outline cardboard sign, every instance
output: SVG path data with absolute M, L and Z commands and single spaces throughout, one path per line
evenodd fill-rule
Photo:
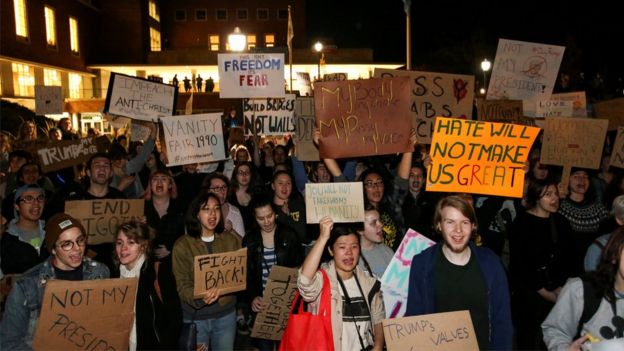
M 113 128 L 118 130 L 121 129 L 126 129 L 129 124 L 130 122 L 131 124 L 131 119 L 126 117 L 116 116 L 108 114 L 104 114 L 104 118 Z
M 331 217 L 335 223 L 364 222 L 364 208 L 363 189 L 362 182 L 340 182 L 338 183 L 308 183 L 305 187 L 306 217 L 306 222 L 314 224 L 319 223 L 320 219 L 326 216 Z
M 330 73 L 328 74 L 324 74 L 323 77 L 323 81 L 344 81 L 348 79 L 348 77 L 347 73 Z
M 438 118 L 436 122 L 430 154 L 433 163 L 428 167 L 426 187 L 426 191 L 458 192 L 497 195 L 511 197 L 522 197 L 524 181 L 524 164 L 527 160 L 530 149 L 540 130 L 539 128 L 512 124 L 475 121 L 445 118 Z
M 321 137 L 319 142 L 320 154 L 321 158 L 339 158 L 378 155 L 407 152 L 413 149 L 410 139 L 411 124 L 409 107 L 410 103 L 410 83 L 407 77 L 397 78 L 356 80 L 329 82 L 316 82 L 314 89 L 314 95 L 316 119 L 316 125 L 320 130 Z
M 284 97 L 285 93 L 284 84 L 284 54 L 272 53 L 266 53 L 262 54 L 218 54 L 218 67 L 220 98 L 257 98 Z
M 423 350 L 458 351 L 479 350 L 478 343 L 469 311 L 465 310 L 461 311 L 448 312 L 392 319 L 386 319 L 382 321 L 385 341 L 388 351 Z
M 209 114 L 200 114 L 177 116 L 173 116 L 161 119 L 163 136 L 164 138 L 163 149 L 166 156 L 166 164 L 168 167 L 187 164 L 216 161 L 226 159 L 221 118 L 221 113 L 211 113 Z
M 312 89 L 310 76 L 308 72 L 296 72 L 294 78 L 297 79 L 293 82 L 294 90 L 298 90 L 301 96 L 312 96 Z
M 579 117 L 583 118 L 587 117 L 587 103 L 585 91 L 577 91 L 579 92 L 561 93 L 551 94 L 551 101 L 568 101 L 572 103 L 572 117 Z
M 487 93 L 487 100 L 512 99 L 524 101 L 524 115 L 535 117 L 537 102 L 541 100 L 549 100 L 556 80 L 564 52 L 565 47 L 503 39 L 499 39 L 498 46 Z
M 64 106 L 64 100 L 61 86 L 49 86 L 35 85 L 35 111 L 36 115 L 55 114 L 62 114 Z
M 544 130 L 540 161 L 542 164 L 588 168 L 591 169 L 598 169 L 600 165 L 601 157 L 609 121 L 604 119 L 564 118 L 547 118 L 544 122 Z
M 156 120 L 160 117 L 173 115 L 175 110 L 178 88 L 171 85 L 159 83 L 145 79 L 129 76 L 113 72 L 110 77 L 104 111 L 106 113 L 149 121 Z
M 478 120 L 482 121 L 493 122 L 509 123 L 533 126 L 535 126 L 535 122 L 533 118 L 528 118 L 523 115 L 523 104 L 521 100 L 486 100 L 482 99 L 477 99 Z
M 617 99 L 608 100 L 595 103 L 593 105 L 596 117 L 609 120 L 609 130 L 616 130 L 620 126 L 624 125 L 624 98 L 615 98 Z
M 249 99 L 243 99 L 243 106 L 245 131 L 245 135 L 254 135 L 253 125 L 255 120 L 255 135 L 283 135 L 295 132 L 294 114 L 295 106 L 295 94 L 286 94 L 285 98 Z
M 409 76 L 411 83 L 411 109 L 412 123 L 416 131 L 419 143 L 430 144 L 434 123 L 437 116 L 451 117 L 472 119 L 472 115 L 475 84 L 474 76 L 442 73 L 383 69 L 375 68 L 374 77 L 392 77 Z
M 131 141 L 144 141 L 148 139 L 151 133 L 151 126 L 152 122 L 143 121 L 139 120 L 133 120 L 131 123 Z
M 535 117 L 571 117 L 573 113 L 573 101 L 557 100 L 551 100 L 541 100 L 537 101 Z
M 301 161 L 318 161 L 320 160 L 318 148 L 313 141 L 315 117 L 314 110 L 314 99 L 311 97 L 298 97 L 295 102 L 295 133 L 294 137 L 295 151 L 295 156 Z
M 33 349 L 38 350 L 127 350 L 134 316 L 135 300 L 138 282 L 137 277 L 128 279 L 111 279 L 78 281 L 50 280 L 46 283 L 41 312 L 33 341 Z
M 220 295 L 241 291 L 246 289 L 247 262 L 247 247 L 236 251 L 227 252 L 207 255 L 195 256 L 194 261 L 194 294 L 197 299 L 211 288 L 217 287 Z
M 75 140 L 66 140 L 58 141 L 42 140 L 35 143 L 29 142 L 28 150 L 37 158 L 39 163 L 42 167 L 44 172 L 49 172 L 58 170 L 80 164 L 88 161 L 91 156 L 99 152 L 106 152 L 109 141 L 105 135 L 97 138 L 92 137 Z
M 410 268 L 413 257 L 436 243 L 412 229 L 408 229 L 402 241 L 385 271 L 381 279 L 381 289 L 387 318 L 394 318 L 403 316 L 405 314 L 408 292 Z
M 251 337 L 280 341 L 286 327 L 290 311 L 297 289 L 297 277 L 298 273 L 297 269 L 278 266 L 274 265 L 271 269 L 263 296 L 264 309 L 258 313 L 252 330 Z
M 69 214 L 80 221 L 87 232 L 88 238 L 87 243 L 91 245 L 114 242 L 118 227 L 125 222 L 131 220 L 140 220 L 144 214 L 144 199 L 99 199 L 97 200 L 85 200 L 65 201 L 65 213 Z
M 619 127 L 617 133 L 613 149 L 610 160 L 610 166 L 612 166 L 620 168 L 624 168 L 624 127 Z

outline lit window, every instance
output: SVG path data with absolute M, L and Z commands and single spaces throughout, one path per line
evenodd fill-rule
M 275 45 L 275 35 L 273 34 L 265 34 L 265 45 L 267 48 L 276 46 Z
M 14 86 L 14 95 L 19 96 L 34 96 L 34 86 L 35 82 L 34 73 L 34 68 L 26 64 L 12 63 L 13 78 Z
M 52 8 L 45 6 L 44 9 L 46 29 L 46 35 L 47 45 L 55 48 L 57 44 L 56 33 L 55 12 Z
M 210 35 L 209 38 L 209 42 L 210 50 L 213 51 L 219 51 L 220 43 L 219 35 Z
M 196 9 L 195 12 L 195 20 L 198 21 L 206 21 L 207 19 L 207 10 L 205 9 Z
M 82 91 L 83 93 L 83 85 L 82 76 L 78 74 L 70 73 L 69 74 L 69 98 L 82 98 L 83 96 Z
M 227 9 L 217 9 L 216 12 L 216 19 L 219 20 L 227 20 Z
M 186 10 L 184 9 L 176 9 L 175 12 L 175 21 L 179 22 L 183 22 L 186 21 Z
M 78 26 L 78 22 L 76 18 L 71 17 L 69 18 L 70 32 L 70 46 L 72 53 L 77 54 L 80 52 L 79 49 L 79 43 Z
M 248 50 L 252 50 L 251 49 L 256 47 L 256 35 L 247 35 L 247 46 Z
M 159 9 L 157 4 L 155 0 L 150 0 L 149 3 L 149 16 L 158 22 L 160 21 Z
M 260 20 L 268 20 L 269 18 L 269 10 L 266 8 L 259 8 L 261 9 L 257 9 L 257 19 Z
M 246 9 L 237 9 L 237 19 L 240 20 L 247 20 L 248 18 L 248 10 Z
M 60 72 L 57 70 L 44 68 L 44 85 L 49 86 L 62 86 L 61 77 Z
M 151 51 L 161 51 L 161 36 L 160 31 L 152 27 L 150 27 L 150 47 Z
M 26 0 L 14 0 L 15 25 L 16 31 L 16 35 L 23 38 L 27 39 L 29 36 L 28 27 L 28 23 L 26 9 Z

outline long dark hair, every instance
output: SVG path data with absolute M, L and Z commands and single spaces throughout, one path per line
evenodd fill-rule
M 221 207 L 219 198 L 215 194 L 208 192 L 202 192 L 190 204 L 185 217 L 185 221 L 187 234 L 193 237 L 197 238 L 201 237 L 202 233 L 202 227 L 201 223 L 197 217 L 199 212 L 207 203 L 210 198 L 213 198 Z M 221 234 L 224 230 L 224 220 L 223 215 L 221 210 L 221 214 L 219 220 L 215 229 L 215 234 Z
M 344 236 L 351 235 L 355 235 L 359 245 L 360 243 L 360 236 L 357 231 L 355 223 L 338 223 L 333 225 L 333 227 L 330 233 L 330 236 L 326 244 L 324 252 L 322 259 L 323 262 L 327 262 L 334 258 L 329 254 L 329 249 L 333 250 L 333 246 L 339 237 Z
M 616 302 L 614 287 L 620 264 L 622 251 L 624 250 L 624 227 L 620 227 L 612 233 L 600 257 L 598 266 L 596 271 L 589 273 L 588 278 L 593 284 L 597 294 L 605 298 L 610 302 Z
M 536 207 L 538 202 L 544 195 L 547 188 L 552 185 L 557 189 L 557 183 L 553 178 L 548 178 L 541 180 L 533 178 L 529 178 L 529 183 L 527 188 L 526 199 L 527 209 L 532 209 Z
M 231 181 L 231 185 L 229 188 L 228 194 L 228 198 L 235 196 L 237 191 L 239 187 L 239 184 L 237 179 L 237 175 L 240 168 L 244 166 L 248 166 L 250 173 L 250 182 L 248 187 L 246 191 L 248 194 L 252 194 L 253 189 L 256 184 L 256 173 L 251 163 L 252 162 L 240 162 L 234 167 L 231 178 L 230 183 Z

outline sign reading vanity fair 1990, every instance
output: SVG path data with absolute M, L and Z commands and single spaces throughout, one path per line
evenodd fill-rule
M 267 53 L 259 54 L 218 54 L 219 84 L 220 98 L 256 98 L 285 97 L 284 72 L 284 54 Z

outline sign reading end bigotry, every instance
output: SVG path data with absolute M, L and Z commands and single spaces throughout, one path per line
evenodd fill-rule
M 284 54 L 273 54 L 218 54 L 219 84 L 220 98 L 256 98 L 285 97 L 284 80 Z
M 524 165 L 531 147 L 540 129 L 536 127 L 504 123 L 496 123 L 446 118 L 437 118 L 435 126 L 430 154 L 433 162 L 428 166 L 426 191 L 458 192 L 497 195 L 512 197 L 522 197 L 524 181 Z

